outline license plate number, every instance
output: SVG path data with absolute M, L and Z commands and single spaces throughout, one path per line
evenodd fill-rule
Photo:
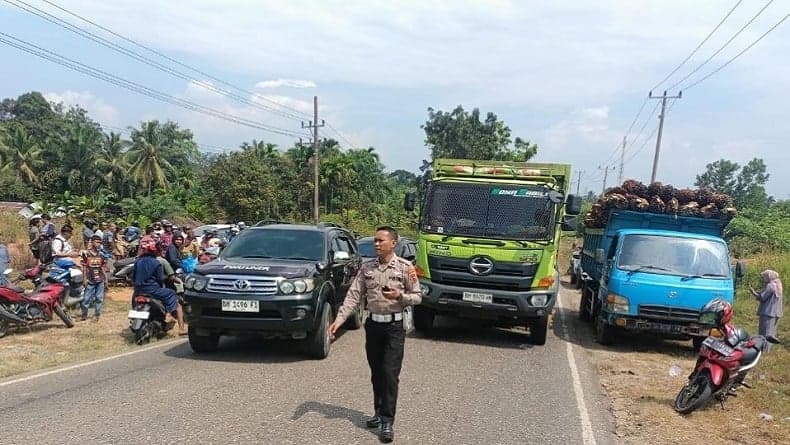
M 259 301 L 255 300 L 228 300 L 222 299 L 222 311 L 233 312 L 259 312 Z
M 128 318 L 133 319 L 142 319 L 146 320 L 150 317 L 150 313 L 146 311 L 142 311 L 130 310 L 128 314 Z
M 463 292 L 462 299 L 466 301 L 478 303 L 492 303 L 493 299 L 493 295 L 491 294 L 471 292 Z
M 703 345 L 704 345 L 716 351 L 725 356 L 729 356 L 733 354 L 734 351 L 732 347 L 712 337 L 708 337 L 703 341 Z

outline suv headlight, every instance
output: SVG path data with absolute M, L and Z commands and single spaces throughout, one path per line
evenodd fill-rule
M 609 293 L 607 297 L 607 308 L 610 312 L 614 312 L 629 313 L 629 302 L 628 298 L 615 294 Z
M 548 301 L 548 295 L 544 294 L 538 294 L 530 297 L 531 306 L 542 307 L 546 306 L 546 305 Z
M 310 278 L 305 278 L 303 279 L 285 280 L 281 282 L 279 286 L 280 292 L 284 294 L 299 293 L 311 292 L 314 288 L 314 280 Z
M 194 280 L 192 287 L 193 289 L 197 291 L 201 291 L 205 289 L 208 283 L 208 279 L 204 277 L 200 276 L 193 276 Z

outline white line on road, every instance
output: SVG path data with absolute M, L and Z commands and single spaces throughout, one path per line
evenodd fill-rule
M 568 360 L 572 376 L 575 395 L 580 416 L 583 442 L 586 445 L 597 445 L 585 401 L 578 370 L 575 360 L 570 339 L 569 330 L 559 292 L 557 293 L 557 304 L 559 315 L 561 320 L 563 333 L 565 337 Z
M 76 364 L 39 373 L 3 382 L 0 382 L 0 387 L 6 386 L 31 380 L 38 378 L 63 372 L 81 368 L 108 361 L 147 351 L 177 344 L 185 342 L 185 339 L 174 339 L 176 340 L 160 342 L 154 345 L 137 349 L 123 353 L 86 362 Z

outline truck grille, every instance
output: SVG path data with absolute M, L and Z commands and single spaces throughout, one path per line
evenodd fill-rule
M 208 280 L 207 291 L 212 292 L 235 294 L 258 295 L 275 295 L 278 291 L 278 286 L 277 279 L 272 277 L 249 276 L 235 275 L 208 275 Z
M 639 316 L 652 319 L 695 322 L 699 320 L 699 311 L 695 310 L 658 305 L 639 305 Z
M 428 262 L 431 274 L 431 278 L 434 282 L 480 289 L 511 291 L 529 291 L 539 264 L 528 264 L 517 262 L 495 262 L 493 270 L 489 275 L 476 275 L 471 273 L 469 267 L 470 259 L 460 259 L 428 255 Z

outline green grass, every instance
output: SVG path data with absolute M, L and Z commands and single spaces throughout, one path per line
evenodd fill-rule
M 790 416 L 790 312 L 786 307 L 784 317 L 779 321 L 778 336 L 786 344 L 774 346 L 770 352 L 765 355 L 753 373 L 754 390 L 750 392 L 750 400 L 756 408 L 771 414 L 777 419 L 784 419 Z M 760 274 L 763 270 L 772 269 L 777 271 L 784 283 L 790 283 L 790 253 L 774 253 L 772 254 L 762 254 L 746 258 L 747 272 L 744 283 L 738 290 L 734 304 L 734 324 L 744 328 L 751 334 L 756 334 L 758 330 L 757 302 L 748 291 L 750 285 L 758 290 L 763 286 Z

